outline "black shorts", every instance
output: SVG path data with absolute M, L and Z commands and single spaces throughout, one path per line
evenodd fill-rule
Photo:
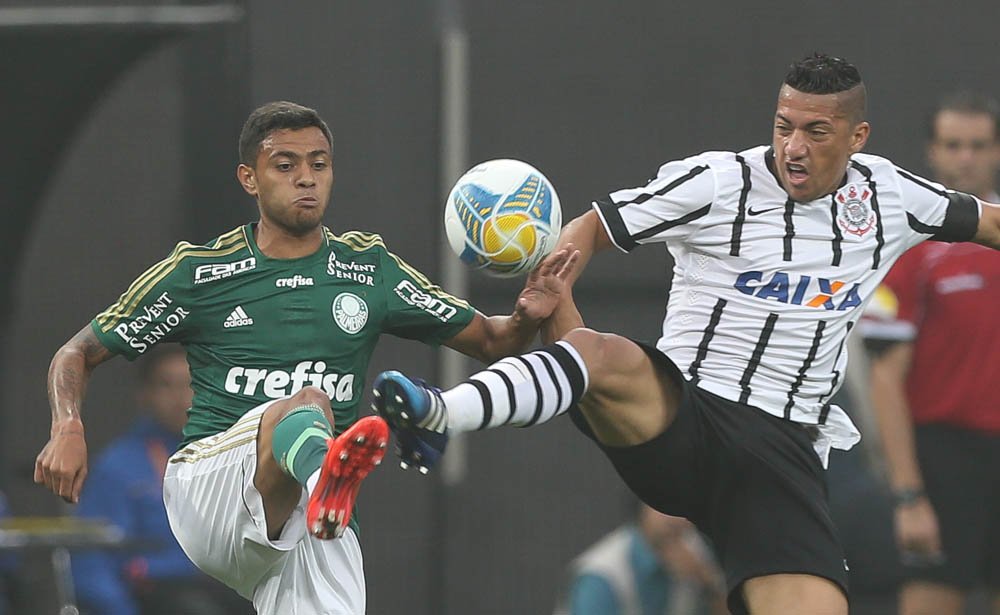
M 750 578 L 781 573 L 802 573 L 826 578 L 836 583 L 847 595 L 847 575 L 845 557 L 828 510 L 824 471 L 807 428 L 752 407 L 733 402 L 688 384 L 672 361 L 656 349 L 639 343 L 657 367 L 682 385 L 682 398 L 675 420 L 662 434 L 643 444 L 629 447 L 607 447 L 598 442 L 578 407 L 569 409 L 574 423 L 603 450 L 627 485 L 642 501 L 665 514 L 686 517 L 711 539 L 727 579 L 729 609 L 738 614 L 747 612 L 741 592 L 742 583 Z
M 928 496 L 938 518 L 945 561 L 934 565 L 921 565 L 917 562 L 910 562 L 905 566 L 907 578 L 940 583 L 965 590 L 981 585 L 1000 591 L 1000 461 L 1000 436 L 985 434 L 966 429 L 941 425 L 921 425 L 915 429 L 917 456 Z

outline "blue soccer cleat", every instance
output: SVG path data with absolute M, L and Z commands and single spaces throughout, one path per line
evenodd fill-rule
M 376 377 L 373 384 L 373 410 L 388 423 L 397 439 L 397 449 L 403 470 L 415 465 L 424 475 L 436 464 L 445 450 L 449 437 L 447 431 L 447 415 L 438 389 L 416 379 L 412 379 L 397 371 L 385 371 Z

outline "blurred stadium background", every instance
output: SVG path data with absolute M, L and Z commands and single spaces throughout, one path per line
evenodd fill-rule
M 499 157 L 523 158 L 543 170 L 558 189 L 568 220 L 610 188 L 644 182 L 663 161 L 708 149 L 739 149 L 766 142 L 778 85 L 789 62 L 816 49 L 841 55 L 858 64 L 869 86 L 873 135 L 868 149 L 923 172 L 924 113 L 940 91 L 969 86 L 1000 96 L 1000 61 L 995 40 L 1000 9 L 994 0 L 954 3 L 893 0 L 803 1 L 770 10 L 755 3 L 634 0 L 619 2 L 541 0 L 499 3 L 491 0 L 334 2 L 326 0 L 212 2 L 90 2 L 86 6 L 50 0 L 0 1 L 0 201 L 3 205 L 0 280 L 0 479 L 16 515 L 52 515 L 66 512 L 56 498 L 31 483 L 32 462 L 48 434 L 45 376 L 51 353 L 180 239 L 200 242 L 255 217 L 254 205 L 234 182 L 237 134 L 249 110 L 264 101 L 284 98 L 317 108 L 334 130 L 337 182 L 327 223 L 336 231 L 356 228 L 380 232 L 390 248 L 439 281 L 442 277 L 442 187 L 475 161 Z M 382 467 L 363 488 L 361 515 L 371 612 L 422 615 L 549 613 L 569 558 L 625 517 L 630 507 L 624 490 L 601 455 L 564 420 L 529 431 L 502 430 L 469 436 L 452 482 Z M 658 248 L 646 248 L 629 257 L 615 255 L 595 261 L 576 294 L 588 324 L 641 338 L 658 336 L 670 266 Z M 92 456 L 123 429 L 135 412 L 129 390 L 135 371 L 121 359 L 101 368 L 88 393 L 85 415 Z M 440 380 L 435 350 L 386 338 L 372 363 L 373 370 L 395 367 Z M 30 555 L 23 560 L 31 613 L 56 612 L 47 559 Z M 508 311 L 519 284 L 470 276 L 467 296 L 484 312 Z M 466 72 L 446 73 L 449 61 L 448 33 L 464 35 Z M 448 109 L 468 112 L 464 134 Z

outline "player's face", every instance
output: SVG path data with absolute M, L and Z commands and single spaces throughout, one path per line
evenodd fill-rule
M 773 135 L 776 169 L 785 190 L 792 199 L 798 202 L 808 202 L 835 191 L 845 175 L 850 156 L 862 149 L 868 137 L 869 129 L 867 122 L 854 123 L 845 110 L 845 93 L 831 94 L 806 94 L 785 85 L 780 89 L 775 118 Z
M 303 235 L 319 227 L 328 202 L 333 183 L 333 174 L 331 146 L 323 132 L 314 126 L 298 130 L 276 130 L 263 140 L 254 169 L 240 164 L 238 176 L 246 191 L 257 198 L 262 218 L 294 235 Z
M 997 140 L 994 123 L 990 115 L 983 113 L 968 113 L 946 110 L 939 113 L 934 121 L 935 136 L 928 149 L 928 160 L 937 180 L 949 188 L 983 196 L 993 190 L 996 174 L 1000 165 L 1000 144 Z

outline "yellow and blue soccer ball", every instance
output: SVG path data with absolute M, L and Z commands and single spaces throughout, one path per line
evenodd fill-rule
M 529 272 L 555 247 L 561 227 L 561 209 L 559 199 L 551 184 L 541 172 L 525 162 L 509 159 L 497 159 L 478 164 L 463 175 L 450 192 L 445 208 L 444 223 L 450 246 L 463 262 L 473 268 L 500 277 L 510 277 Z

